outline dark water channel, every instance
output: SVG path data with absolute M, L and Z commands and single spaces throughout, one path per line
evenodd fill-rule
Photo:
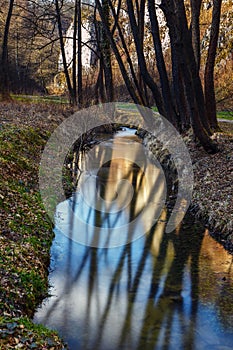
M 132 130 L 126 130 L 94 147 L 85 157 L 80 164 L 82 171 L 76 193 L 68 200 L 57 205 L 55 237 L 51 250 L 50 297 L 46 299 L 36 313 L 34 320 L 58 331 L 72 350 L 114 350 L 158 349 L 229 350 L 233 348 L 233 261 L 231 256 L 209 236 L 207 231 L 191 217 L 187 217 L 171 234 L 165 233 L 167 210 L 164 204 L 166 195 L 166 183 L 160 164 L 152 164 L 145 156 L 142 146 Z M 155 204 L 143 210 L 149 202 Z M 156 218 L 156 222 L 151 223 L 151 217 Z

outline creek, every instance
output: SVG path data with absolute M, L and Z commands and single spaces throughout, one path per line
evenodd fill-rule
M 37 310 L 33 320 L 58 331 L 71 350 L 165 350 L 189 349 L 196 350 L 231 350 L 233 342 L 233 310 L 232 306 L 233 284 L 233 263 L 232 256 L 210 237 L 207 230 L 191 216 L 187 215 L 181 224 L 171 233 L 165 232 L 169 211 L 165 204 L 167 196 L 166 180 L 160 164 L 148 158 L 139 138 L 135 134 L 135 130 L 126 128 L 112 136 L 108 136 L 83 156 L 79 163 L 80 172 L 77 179 L 77 191 L 68 199 L 58 205 L 55 215 L 55 236 L 51 249 L 51 259 L 49 279 L 50 286 L 50 295 Z

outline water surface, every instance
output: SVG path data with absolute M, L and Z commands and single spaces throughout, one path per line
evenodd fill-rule
M 166 196 L 166 184 L 162 169 L 158 163 L 152 164 L 146 157 L 139 140 L 130 129 L 94 147 L 85 157 L 80 165 L 82 172 L 79 176 L 77 192 L 68 200 L 58 205 L 56 215 L 55 238 L 51 249 L 50 296 L 35 313 L 35 321 L 59 331 L 72 350 L 92 350 L 187 349 L 199 350 L 204 349 L 223 350 L 232 349 L 233 339 L 232 327 L 233 321 L 232 298 L 233 286 L 232 257 L 208 235 L 207 231 L 191 217 L 187 217 L 175 231 L 169 234 L 164 233 L 168 212 L 164 204 Z M 144 210 L 149 202 L 154 204 Z M 151 217 L 157 219 L 152 222 Z

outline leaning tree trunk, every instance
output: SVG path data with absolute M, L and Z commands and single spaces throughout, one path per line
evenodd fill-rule
M 214 87 L 214 69 L 216 52 L 217 48 L 219 29 L 220 24 L 221 6 L 222 0 L 213 0 L 213 5 L 212 20 L 209 47 L 205 69 L 204 81 L 205 101 L 206 112 L 207 116 L 210 126 L 213 131 L 218 131 L 219 129 L 216 114 L 216 103 Z
M 5 26 L 3 39 L 2 48 L 1 66 L 0 68 L 1 72 L 0 77 L 0 93 L 3 100 L 10 100 L 9 82 L 9 78 L 8 55 L 8 39 L 11 20 L 13 11 L 14 1 L 15 0 L 10 0 L 8 12 L 6 21 Z

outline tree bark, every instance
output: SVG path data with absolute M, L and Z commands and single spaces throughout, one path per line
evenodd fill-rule
M 77 37 L 78 41 L 78 102 L 79 108 L 81 108 L 83 104 L 83 88 L 82 69 L 82 17 L 81 0 L 77 0 L 77 21 L 78 29 L 77 27 L 78 39 Z
M 158 70 L 160 77 L 161 86 L 163 99 L 167 103 L 164 103 L 166 114 L 173 125 L 177 127 L 177 117 L 175 111 L 168 79 L 166 68 L 164 60 L 161 41 L 159 31 L 159 26 L 156 13 L 155 4 L 154 0 L 148 0 L 148 8 L 150 19 L 152 33 L 154 46 L 156 55 L 156 62 Z
M 74 104 L 77 104 L 77 63 L 77 58 L 76 60 L 77 54 L 77 26 L 78 8 L 78 0 L 75 0 L 74 12 L 73 31 L 73 55 L 72 73 L 72 80 L 73 90 L 74 100 Z
M 137 52 L 138 62 L 143 79 L 145 83 L 149 88 L 151 91 L 159 112 L 162 115 L 167 118 L 169 118 L 170 117 L 166 115 L 166 112 L 164 106 L 162 97 L 157 85 L 149 73 L 147 69 L 146 63 L 143 51 L 142 51 L 139 38 L 140 36 L 138 27 L 135 16 L 134 11 L 132 0 L 127 0 L 127 5 L 130 22 L 133 35 L 136 49 Z
M 144 43 L 145 25 L 145 0 L 137 0 L 136 2 L 137 12 L 138 24 L 139 38 L 141 49 L 142 53 L 144 49 Z M 138 66 L 138 77 L 139 87 L 142 92 L 144 89 L 144 83 L 142 77 L 141 71 L 140 70 L 140 66 Z
M 175 11 L 175 6 L 173 1 L 166 2 L 162 0 L 161 8 L 164 13 L 169 31 L 171 52 L 172 70 L 172 76 L 173 98 L 176 110 L 177 118 L 177 123 L 181 132 L 189 127 L 190 127 L 190 119 L 188 102 L 185 89 L 185 84 L 183 72 L 184 61 L 184 57 L 182 55 L 182 44 L 180 31 L 177 22 Z
M 114 95 L 113 76 L 112 71 L 111 52 L 110 45 L 108 37 L 105 30 L 103 29 L 101 35 L 100 47 L 102 58 L 103 56 L 103 64 L 105 81 L 105 85 L 107 100 L 107 102 L 112 102 L 114 99 Z M 102 5 L 103 15 L 105 18 L 106 22 L 105 22 L 109 29 L 110 31 L 110 14 L 108 0 L 102 0 Z
M 200 24 L 199 17 L 200 19 L 201 2 L 203 1 L 199 0 L 191 0 L 191 11 L 192 15 L 191 22 L 191 28 L 193 48 L 195 57 L 195 59 L 198 71 L 200 70 Z
M 72 86 L 71 81 L 68 70 L 66 58 L 64 43 L 63 38 L 62 25 L 60 9 L 58 0 L 55 0 L 55 4 L 57 21 L 59 38 L 60 46 L 62 57 L 63 64 L 65 77 L 70 99 L 70 103 L 74 105 L 75 103 L 75 98 L 74 91 Z
M 216 145 L 212 141 L 209 136 L 209 126 L 208 121 L 206 118 L 204 103 L 204 96 L 198 69 L 196 63 L 194 51 L 192 45 L 192 38 L 188 28 L 187 20 L 183 1 L 181 0 L 172 1 L 162 1 L 162 7 L 167 20 L 170 32 L 171 47 L 173 48 L 174 54 L 174 58 L 178 70 L 181 75 L 181 79 L 184 84 L 185 94 L 190 121 L 192 127 L 195 135 L 199 140 L 206 151 L 210 153 L 217 151 Z
M 216 113 L 216 103 L 214 87 L 214 69 L 216 53 L 218 40 L 220 21 L 222 0 L 214 0 L 213 3 L 212 22 L 211 27 L 209 47 L 208 51 L 206 64 L 205 69 L 204 81 L 205 101 L 205 105 L 207 117 L 211 128 L 214 131 L 218 131 L 219 129 Z
M 8 39 L 10 26 L 13 10 L 14 4 L 14 0 L 10 0 L 5 26 L 3 39 L 2 48 L 1 66 L 0 85 L 0 93 L 3 100 L 10 100 L 9 79 L 8 55 Z
M 130 79 L 127 71 L 124 64 L 118 48 L 113 37 L 108 25 L 104 16 L 104 12 L 103 11 L 102 6 L 99 0 L 96 0 L 96 5 L 103 24 L 104 29 L 108 38 L 115 56 L 119 66 L 123 78 L 129 93 L 132 98 L 134 102 L 134 103 L 139 104 L 141 103 L 141 100 L 139 96 L 133 86 Z
M 136 92 L 140 98 L 141 104 L 145 106 L 147 105 L 148 106 L 146 97 L 141 88 L 140 87 L 140 83 L 137 78 L 136 75 L 128 48 L 126 43 L 125 38 L 120 25 L 119 24 L 118 17 L 111 1 L 112 0 L 108 0 L 111 11 L 115 21 L 114 26 L 114 28 L 117 28 L 118 32 L 124 52 L 126 56 L 127 62 L 129 66 L 130 70 L 130 73 L 132 77 L 133 82 L 135 86 Z M 114 31 L 111 33 L 114 34 Z
M 203 90 L 198 68 L 196 63 L 195 56 L 192 44 L 192 38 L 188 28 L 187 20 L 185 10 L 184 4 L 183 0 L 177 0 L 175 3 L 177 11 L 177 19 L 180 25 L 180 35 L 182 43 L 182 60 L 184 57 L 184 63 L 183 68 L 188 71 L 191 76 L 191 80 L 192 96 L 195 101 L 196 105 L 196 109 L 199 115 L 202 124 L 208 134 L 211 135 L 209 123 L 206 114 L 205 107 L 205 103 Z M 184 78 L 186 78 L 186 74 L 184 74 Z

